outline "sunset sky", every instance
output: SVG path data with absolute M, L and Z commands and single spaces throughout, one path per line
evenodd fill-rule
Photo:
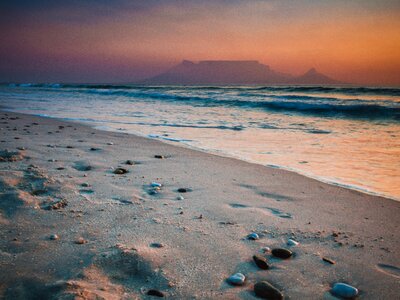
M 196 61 L 201 60 L 258 60 L 275 70 L 299 75 L 314 66 L 319 71 L 344 82 L 373 85 L 400 85 L 400 0 L 334 0 L 328 1 L 306 0 L 265 0 L 208 0 L 169 1 L 153 0 L 132 1 L 78 0 L 63 1 L 55 0 L 1 0 L 0 8 L 0 82 L 132 82 L 158 73 L 185 59 Z

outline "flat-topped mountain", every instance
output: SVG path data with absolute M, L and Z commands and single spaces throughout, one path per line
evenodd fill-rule
M 340 83 L 312 69 L 303 75 L 298 77 L 272 70 L 269 66 L 260 63 L 254 60 L 242 61 L 208 60 L 195 63 L 191 61 L 185 60 L 161 74 L 145 80 L 139 83 L 145 84 L 168 85 L 228 85 L 251 84 L 336 84 Z

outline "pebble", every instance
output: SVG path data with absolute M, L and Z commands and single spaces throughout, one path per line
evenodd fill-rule
M 269 265 L 267 259 L 264 257 L 259 255 L 255 255 L 254 254 L 253 259 L 255 263 L 260 269 L 265 269 L 263 270 L 269 269 Z
M 125 163 L 128 165 L 134 165 L 135 163 L 135 162 L 131 160 L 127 160 Z
M 151 296 L 160 297 L 165 297 L 164 293 L 158 290 L 152 289 L 148 291 L 147 294 L 147 295 Z
M 80 185 L 83 187 L 88 187 L 91 185 L 89 183 L 85 182 Z
M 124 174 L 128 173 L 128 170 L 124 168 L 119 168 L 121 167 L 117 168 L 112 172 L 115 174 L 121 175 Z
M 75 242 L 75 244 L 86 244 L 88 241 L 81 237 L 79 237 Z
M 52 234 L 50 237 L 50 240 L 58 240 L 59 238 L 60 237 L 56 234 Z
M 335 283 L 333 286 L 332 290 L 331 288 L 331 293 L 336 296 L 338 296 L 344 298 L 353 298 L 358 295 L 358 289 L 350 285 L 343 283 Z
M 155 158 L 159 159 L 163 159 L 166 158 L 162 155 L 154 155 Z
M 273 256 L 283 259 L 287 259 L 291 257 L 293 255 L 292 251 L 289 250 L 284 248 L 274 248 L 276 249 L 272 249 L 272 252 L 271 250 Z
M 107 145 L 114 145 L 114 143 L 112 142 L 108 142 Z
M 160 187 L 163 185 L 161 184 L 156 182 L 152 182 L 151 185 L 153 187 Z
M 333 260 L 329 258 L 325 257 L 323 257 L 322 260 L 331 264 L 334 264 L 337 263 Z
M 254 286 L 254 291 L 256 295 L 257 296 L 264 299 L 275 300 L 283 300 L 284 298 L 282 293 L 276 288 L 268 282 L 266 281 L 259 281 L 261 282 L 257 282 Z
M 184 197 L 180 195 L 179 196 L 178 195 L 176 199 L 179 200 L 184 200 Z
M 260 250 L 264 253 L 268 253 L 271 252 L 271 248 L 267 247 L 264 247 Z
M 152 243 L 149 245 L 154 248 L 163 248 L 164 246 L 164 244 L 156 242 Z
M 252 233 L 250 234 L 246 237 L 250 240 L 258 240 L 259 239 L 259 235 L 256 233 Z
M 243 285 L 245 281 L 246 277 L 241 273 L 237 273 L 233 275 L 229 277 L 228 277 L 227 281 L 232 285 L 239 286 Z
M 185 193 L 193 191 L 189 188 L 179 188 L 177 191 L 180 193 Z
M 288 239 L 287 244 L 289 246 L 298 246 L 299 244 L 300 243 L 292 239 Z

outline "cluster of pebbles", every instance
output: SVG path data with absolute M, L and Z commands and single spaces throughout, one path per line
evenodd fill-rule
M 256 296 L 263 299 L 278 300 L 283 300 L 284 296 L 282 292 L 272 284 L 265 280 L 255 282 L 253 289 Z M 345 299 L 354 299 L 358 294 L 358 289 L 348 284 L 339 282 L 334 284 L 330 291 L 332 295 Z M 294 254 L 291 250 L 284 248 L 273 248 L 272 251 L 269 247 L 264 247 L 262 252 L 268 253 L 275 258 L 286 260 L 291 258 Z M 239 272 L 234 274 L 227 278 L 228 283 L 234 286 L 242 286 L 246 284 L 246 276 L 242 273 Z M 259 255 L 253 255 L 253 261 L 256 266 L 262 270 L 266 270 L 270 269 L 270 264 L 267 256 Z M 260 238 L 258 234 L 253 232 L 247 236 L 247 240 L 257 240 Z M 288 239 L 287 245 L 293 247 L 298 246 L 300 243 L 292 239 Z M 323 258 L 323 260 L 331 264 L 335 263 L 334 261 L 328 258 Z

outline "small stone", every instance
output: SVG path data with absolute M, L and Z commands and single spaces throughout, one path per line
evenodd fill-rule
M 151 242 L 150 247 L 155 248 L 163 248 L 164 246 L 164 244 L 156 242 L 153 243 L 152 244 Z
M 264 247 L 260 250 L 264 253 L 268 253 L 271 252 L 271 248 L 267 247 Z
M 91 146 L 90 151 L 99 151 L 100 149 L 101 148 L 92 147 Z
M 135 163 L 135 162 L 131 160 L 127 160 L 125 163 L 125 164 L 130 165 L 134 165 Z
M 114 174 L 121 175 L 125 174 L 129 172 L 127 169 L 123 168 L 119 168 L 121 167 L 117 168 L 113 171 Z
M 184 197 L 180 195 L 178 195 L 176 199 L 179 200 L 184 200 Z
M 164 293 L 158 290 L 152 289 L 148 291 L 147 290 L 147 295 L 151 296 L 160 297 L 165 297 Z
M 163 185 L 161 184 L 156 182 L 152 182 L 151 185 L 153 187 L 160 187 Z
M 154 155 L 155 158 L 159 159 L 163 159 L 166 157 L 162 155 Z
M 289 250 L 284 248 L 276 248 L 271 251 L 271 252 L 273 256 L 283 259 L 287 259 L 291 257 L 293 255 L 292 251 Z
M 107 145 L 114 145 L 114 143 L 112 142 L 108 142 Z
M 58 240 L 59 238 L 60 237 L 56 234 L 52 234 L 50 237 L 50 240 Z
M 86 182 L 85 182 L 80 185 L 83 187 L 90 187 L 90 184 Z
M 276 288 L 268 282 L 266 281 L 259 281 L 261 282 L 257 282 L 254 286 L 254 291 L 256 295 L 257 296 L 264 299 L 275 300 L 283 300 L 284 298 L 282 293 Z
M 246 277 L 241 273 L 237 273 L 233 275 L 229 277 L 228 276 L 227 282 L 232 285 L 239 286 L 243 285 L 245 281 Z
M 350 285 L 343 283 L 335 283 L 333 286 L 332 290 L 331 288 L 331 293 L 336 296 L 349 299 L 349 298 L 353 298 L 358 295 L 358 289 Z
M 88 241 L 81 237 L 79 237 L 75 242 L 75 244 L 86 244 Z
M 252 233 L 250 234 L 246 237 L 250 240 L 258 240 L 259 239 L 259 235 L 256 233 Z
M 185 193 L 190 192 L 193 190 L 189 188 L 179 188 L 177 191 L 180 193 Z
M 298 246 L 299 244 L 300 243 L 292 239 L 288 239 L 287 244 L 289 246 Z
M 254 254 L 253 259 L 255 263 L 260 269 L 265 269 L 263 270 L 269 269 L 269 265 L 267 260 L 266 258 L 259 255 L 255 255 Z
M 334 264 L 337 263 L 333 260 L 329 258 L 325 257 L 323 257 L 322 260 L 331 264 Z

